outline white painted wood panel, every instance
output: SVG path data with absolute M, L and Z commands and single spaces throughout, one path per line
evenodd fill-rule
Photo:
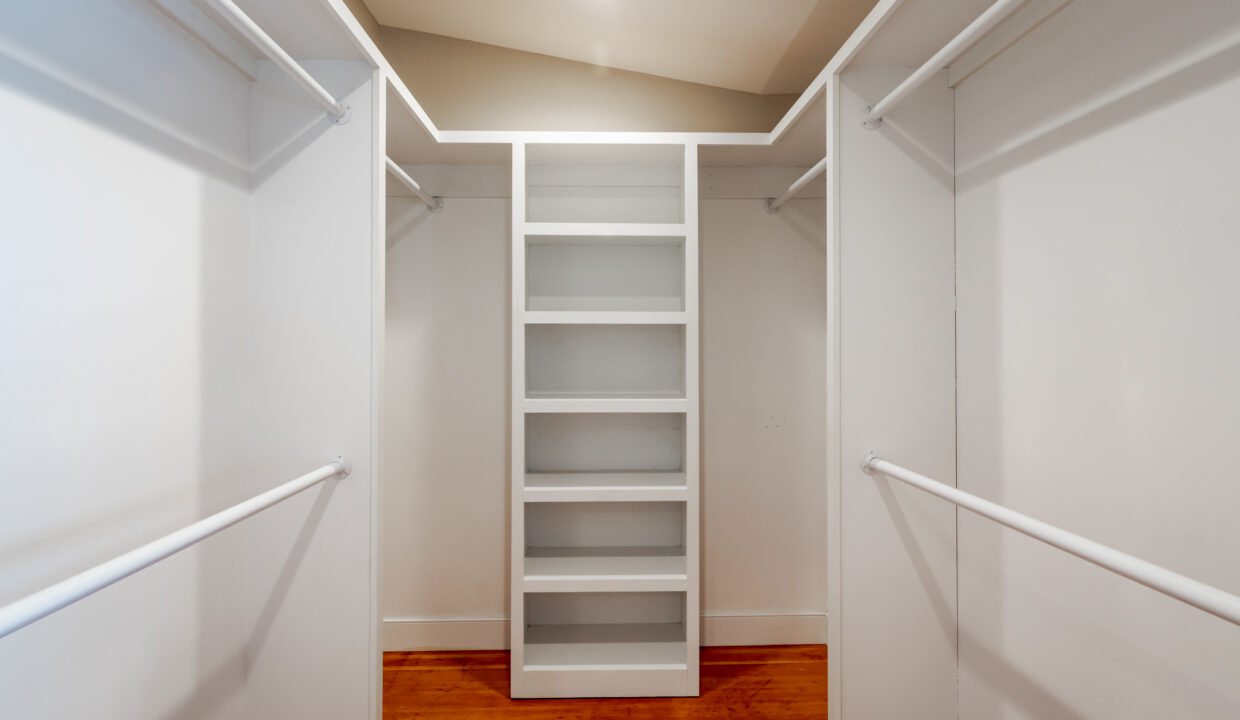
M 877 132 L 861 127 L 862 112 L 902 80 L 910 70 L 898 67 L 867 67 L 849 70 L 840 77 L 837 197 L 828 212 L 840 218 L 836 227 L 840 269 L 840 424 L 842 435 L 839 511 L 831 516 L 840 524 L 840 598 L 828 611 L 840 619 L 843 637 L 832 638 L 833 671 L 842 673 L 841 715 L 846 718 L 895 717 L 956 718 L 956 511 L 939 500 L 860 472 L 860 458 L 869 450 L 954 485 L 955 457 L 954 230 L 952 95 L 943 72 L 891 113 Z
M 526 473 L 524 496 L 525 502 L 659 501 L 668 500 L 685 501 L 688 493 L 684 472 L 609 472 L 587 473 L 560 472 L 556 473 Z
M 653 664 L 620 666 L 600 664 L 592 665 L 576 665 L 569 669 L 563 665 L 548 667 L 534 665 L 527 671 L 524 685 L 530 695 L 536 697 L 652 697 L 681 696 L 688 679 L 689 671 L 675 663 L 662 662 L 672 653 L 662 653 Z M 630 653 L 631 646 L 620 643 L 614 643 L 596 650 L 614 656 L 618 653 Z M 534 645 L 535 659 L 541 646 Z
M 246 473 L 250 494 L 266 487 L 268 478 L 339 453 L 351 458 L 354 470 L 348 479 L 288 501 L 251 521 L 243 558 L 252 615 L 249 652 L 236 661 L 245 665 L 254 715 L 329 718 L 378 716 L 377 559 L 373 555 L 378 530 L 375 457 L 383 317 L 382 158 L 382 85 L 373 68 L 360 63 L 308 63 L 306 68 L 352 107 L 352 120 L 344 125 L 333 125 L 281 72 L 261 62 L 252 106 L 252 153 L 263 159 L 254 176 L 253 255 L 256 303 L 250 317 L 254 413 L 253 460 Z
M 510 271 L 510 342 L 508 359 L 510 364 L 510 441 L 507 449 L 510 459 L 508 502 L 510 509 L 508 581 L 509 593 L 510 697 L 517 697 L 527 692 L 520 668 L 525 667 L 524 632 L 527 621 L 524 589 L 518 580 L 524 560 L 526 508 L 516 500 L 521 495 L 525 472 L 529 469 L 526 457 L 527 414 L 525 357 L 525 328 L 521 318 L 522 304 L 526 296 L 525 283 L 526 273 L 525 260 L 526 180 L 527 164 L 525 143 L 513 142 L 512 147 L 511 172 Z
M 597 547 L 582 546 L 562 547 L 531 547 L 527 549 L 523 582 L 526 592 L 581 592 L 686 591 L 688 581 L 684 546 L 650 546 L 626 547 L 615 544 Z
M 524 444 L 534 418 L 551 413 L 608 413 L 590 433 L 560 420 L 542 421 L 559 439 L 538 433 L 543 452 L 578 454 L 575 463 L 537 469 L 608 472 L 677 470 L 683 478 L 679 502 L 619 502 L 625 492 L 592 493 L 592 502 L 526 503 L 521 482 L 535 465 L 525 458 L 530 446 L 513 452 L 513 512 L 524 506 L 520 524 L 514 518 L 512 582 L 514 587 L 512 643 L 524 660 L 511 666 L 513 697 L 601 695 L 697 694 L 697 673 L 697 623 L 684 620 L 698 617 L 697 388 L 697 323 L 696 146 L 530 146 L 528 164 L 521 147 L 513 155 L 524 171 L 514 175 L 514 219 L 524 216 L 539 225 L 513 220 L 513 406 L 524 413 L 521 433 L 514 432 L 512 445 Z M 671 668 L 629 657 L 635 648 L 658 648 L 642 635 L 657 620 L 645 613 L 640 591 L 660 591 L 677 600 L 681 667 Z M 557 593 L 585 602 L 602 590 L 613 593 L 605 605 L 614 609 L 589 623 L 540 610 L 553 630 L 567 639 L 530 637 L 535 620 L 524 612 L 533 594 Z M 651 450 L 628 440 L 660 426 L 669 429 L 653 449 L 675 452 L 650 468 Z M 627 312 L 626 321 L 663 310 L 656 323 L 613 322 L 568 325 L 567 319 L 590 320 L 615 311 Z M 611 678 L 591 672 L 614 665 L 640 672 Z M 674 223 L 680 227 L 659 227 L 659 235 L 631 223 Z M 545 674 L 531 686 L 540 669 L 563 675 L 550 684 Z M 598 443 L 609 434 L 620 443 Z M 554 222 L 573 223 L 571 233 Z M 573 437 L 587 444 L 573 448 Z
M 535 398 L 529 398 L 517 404 L 528 414 L 549 413 L 579 414 L 584 413 L 685 413 L 690 406 L 686 399 L 647 397 L 632 397 L 625 393 L 618 393 L 611 397 L 597 398 L 573 397 L 573 394 L 558 397 L 551 395 Z M 669 392 L 664 395 L 673 396 L 683 393 Z M 641 395 L 652 396 L 656 393 L 641 393 Z
M 523 314 L 525 325 L 604 325 L 613 324 L 636 325 L 683 325 L 687 323 L 688 317 L 684 311 L 634 311 L 612 310 L 595 310 L 591 311 L 528 311 Z M 674 304 L 679 305 L 681 301 L 677 298 Z
M 685 415 L 685 471 L 688 496 L 685 506 L 685 528 L 683 540 L 686 552 L 689 581 L 681 622 L 685 624 L 688 668 L 681 694 L 696 696 L 700 691 L 700 624 L 697 620 L 701 611 L 701 473 L 700 305 L 699 186 L 699 146 L 691 143 L 684 146 L 682 163 L 684 216 L 686 224 L 684 269 L 685 308 L 688 318 L 685 327 L 685 397 L 688 405 Z
M 647 237 L 672 237 L 684 235 L 686 231 L 686 224 L 677 222 L 645 223 L 629 221 L 594 221 L 580 222 L 524 222 L 524 231 L 527 236 L 606 236 L 617 240 L 626 237 L 642 238 Z

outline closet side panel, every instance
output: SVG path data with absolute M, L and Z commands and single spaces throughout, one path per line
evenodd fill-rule
M 960 327 L 960 487 L 1233 593 L 1239 593 L 1240 487 L 1234 470 L 1208 467 L 1234 450 L 1240 430 L 1240 289 L 1235 276 L 1240 263 L 1240 135 L 1240 6 L 1232 2 L 1107 1 L 1070 4 L 957 88 Z M 1240 628 L 1007 530 L 962 513 L 960 527 L 961 713 L 966 720 L 1032 718 L 1218 718 L 1240 716 Z
M 832 672 L 841 674 L 842 715 L 846 719 L 915 717 L 941 719 L 956 718 L 956 548 L 954 507 L 891 479 L 863 474 L 859 463 L 868 450 L 953 486 L 955 474 L 953 184 L 952 95 L 943 77 L 936 78 L 903 102 L 876 131 L 861 127 L 862 112 L 908 75 L 906 67 L 862 67 L 840 76 L 837 205 L 828 210 L 838 217 L 842 471 L 840 490 L 839 604 L 828 611 L 838 614 L 842 637 L 832 639 Z
M 255 428 L 251 478 L 255 489 L 318 466 L 340 453 L 353 462 L 352 474 L 344 480 L 331 480 L 247 522 L 239 554 L 246 572 L 253 616 L 246 643 L 247 687 L 254 717 L 291 717 L 330 720 L 378 717 L 377 640 L 375 468 L 372 463 L 377 413 L 375 386 L 380 372 L 384 266 L 381 164 L 384 150 L 381 124 L 384 89 L 375 70 L 358 63 L 310 62 L 306 69 L 352 109 L 348 123 L 334 125 L 271 65 L 262 62 L 255 87 L 251 141 L 255 166 L 253 252 L 255 295 L 252 311 Z
M 206 496 L 233 482 L 230 472 L 245 440 L 246 381 L 234 372 L 243 343 L 236 329 L 247 301 L 244 263 L 250 224 L 246 159 L 249 82 L 146 4 L 68 0 L 56 3 L 0 2 L 0 402 L 0 453 L 6 460 L 0 479 L 0 605 L 9 603 L 222 509 Z M 0 716 L 16 718 L 120 717 L 147 720 L 177 717 L 244 717 L 237 675 L 215 674 L 241 651 L 244 609 L 209 569 L 218 535 L 0 640 Z

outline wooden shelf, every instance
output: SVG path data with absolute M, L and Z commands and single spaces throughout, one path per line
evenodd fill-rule
M 524 324 L 631 324 L 635 325 L 686 324 L 688 317 L 687 313 L 682 311 L 665 312 L 661 311 L 648 312 L 644 311 L 526 311 L 523 315 Z
M 687 232 L 687 225 L 683 223 L 668 224 L 664 223 L 591 223 L 569 222 L 558 223 L 544 222 L 527 222 L 523 224 L 525 236 L 602 236 L 612 238 L 637 237 L 656 237 L 683 238 Z
M 531 626 L 526 629 L 524 669 L 528 671 L 603 670 L 683 670 L 687 668 L 687 651 L 684 626 L 680 624 L 599 624 L 595 625 L 559 625 Z
M 615 472 L 569 473 L 526 473 L 523 495 L 525 502 L 634 502 L 657 501 L 685 501 L 688 495 L 685 474 L 680 472 Z
M 575 547 L 571 548 L 527 548 L 525 562 L 524 591 L 529 592 L 682 592 L 688 589 L 687 563 L 683 547 Z

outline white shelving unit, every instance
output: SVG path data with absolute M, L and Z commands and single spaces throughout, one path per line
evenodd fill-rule
M 699 597 L 698 460 L 697 146 L 693 144 L 517 144 L 513 144 L 512 353 L 512 696 L 517 697 L 685 696 L 698 694 Z

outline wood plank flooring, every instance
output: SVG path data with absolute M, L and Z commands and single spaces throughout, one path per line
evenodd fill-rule
M 702 648 L 701 698 L 541 700 L 509 700 L 507 651 L 473 651 L 390 653 L 384 654 L 384 720 L 408 720 L 420 718 L 558 720 L 699 720 L 704 719 L 759 720 L 821 720 L 827 717 L 827 648 L 819 645 Z

